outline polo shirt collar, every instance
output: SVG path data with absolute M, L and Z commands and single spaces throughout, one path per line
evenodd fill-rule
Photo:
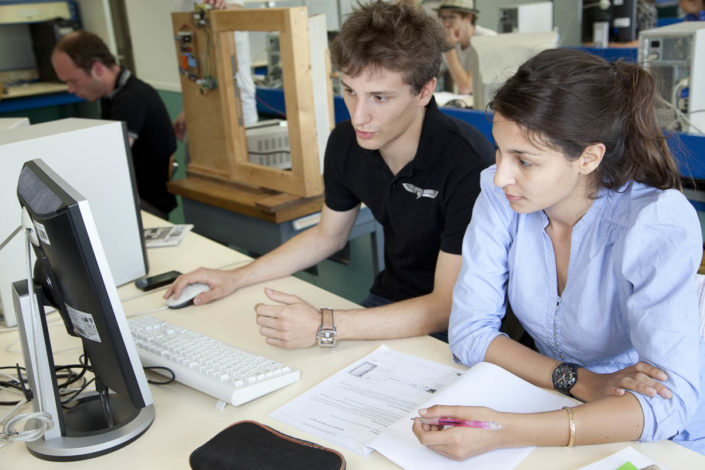
M 120 91 L 125 85 L 131 76 L 131 72 L 127 69 L 121 67 L 116 79 L 115 83 L 115 87 L 111 93 L 107 95 L 107 99 L 113 99 Z

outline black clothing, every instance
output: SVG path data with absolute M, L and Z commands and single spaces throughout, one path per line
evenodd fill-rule
M 362 149 L 357 143 L 354 129 L 349 121 L 342 122 L 333 130 L 327 144 L 324 167 L 325 203 L 331 210 L 348 211 L 362 202 L 368 206 L 378 222 L 384 227 L 385 245 L 385 270 L 378 274 L 371 289 L 373 294 L 395 301 L 416 297 L 433 292 L 434 276 L 439 250 L 452 254 L 461 254 L 462 240 L 471 216 L 473 205 L 480 191 L 480 172 L 494 162 L 494 148 L 484 136 L 471 125 L 441 113 L 433 98 L 426 109 L 419 145 L 414 159 L 394 176 L 378 151 Z
M 128 135 L 134 139 L 131 149 L 139 196 L 156 208 L 167 213 L 176 206 L 176 198 L 165 189 L 169 171 L 169 159 L 176 149 L 176 139 L 171 120 L 163 103 L 154 88 L 132 75 L 129 70 L 122 68 L 116 79 L 115 88 L 111 94 L 101 99 L 101 118 L 108 120 L 126 121 Z

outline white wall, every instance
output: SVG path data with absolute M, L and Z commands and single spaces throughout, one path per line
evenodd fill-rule
M 158 89 L 181 92 L 171 17 L 172 11 L 181 11 L 180 3 L 193 4 L 193 2 L 183 2 L 171 0 L 125 0 L 126 9 L 135 66 L 135 74 L 141 79 Z
M 111 15 L 109 4 L 109 0 L 75 0 L 78 5 L 84 29 L 93 33 L 101 37 L 113 55 L 117 58 L 117 47 Z

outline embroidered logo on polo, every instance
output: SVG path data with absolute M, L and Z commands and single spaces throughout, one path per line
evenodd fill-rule
M 403 188 L 407 191 L 411 193 L 416 195 L 416 199 L 423 197 L 434 199 L 438 196 L 438 190 L 428 189 L 423 189 L 415 186 L 415 185 L 407 183 L 402 183 Z

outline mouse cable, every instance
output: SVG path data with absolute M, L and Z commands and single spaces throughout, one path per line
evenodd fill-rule
M 162 307 L 155 309 L 142 312 L 134 313 L 135 314 L 130 314 L 128 318 L 138 317 L 160 312 L 168 309 L 168 307 L 166 306 L 162 306 Z

